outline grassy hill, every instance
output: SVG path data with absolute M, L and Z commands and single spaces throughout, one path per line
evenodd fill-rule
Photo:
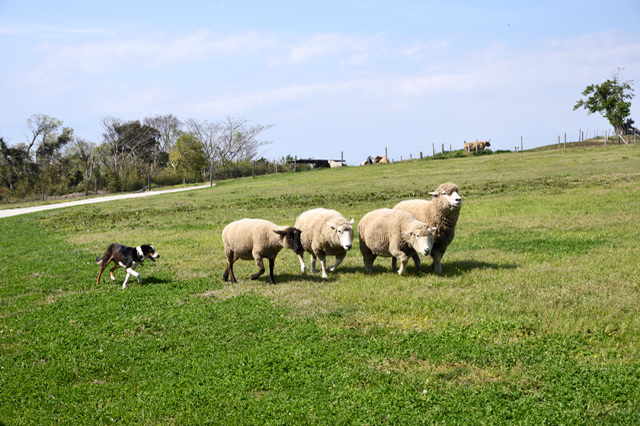
M 606 423 L 625 424 L 640 423 L 640 226 L 640 144 L 504 154 L 292 173 L 221 182 L 211 189 L 73 208 L 0 220 L 0 422 L 8 424 L 90 423 L 195 424 L 405 424 L 434 423 L 475 424 Z M 357 242 L 338 271 L 325 280 L 311 274 L 301 275 L 295 254 L 283 250 L 276 260 L 276 285 L 247 279 L 256 269 L 252 261 L 236 263 L 237 285 L 221 282 L 225 264 L 220 233 L 226 224 L 241 217 L 259 217 L 290 226 L 300 212 L 316 207 L 334 208 L 357 221 L 367 212 L 408 198 L 425 197 L 441 182 L 457 182 L 464 200 L 455 238 L 443 260 L 444 275 L 438 276 L 410 267 L 405 278 L 390 270 L 390 259 L 377 259 L 373 276 L 365 276 Z M 113 241 L 134 245 L 151 242 L 162 255 L 158 262 L 139 267 L 144 282 L 119 290 L 124 273 L 119 269 L 115 285 L 105 277 L 97 287 L 95 258 Z

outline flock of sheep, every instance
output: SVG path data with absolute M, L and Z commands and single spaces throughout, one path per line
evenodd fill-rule
M 373 274 L 373 263 L 376 257 L 392 257 L 392 269 L 396 269 L 398 259 L 401 263 L 398 273 L 401 277 L 405 271 L 408 259 L 412 258 L 416 266 L 420 266 L 420 255 L 431 256 L 433 260 L 432 268 L 437 275 L 442 273 L 441 259 L 453 238 L 462 203 L 457 185 L 449 182 L 440 185 L 432 194 L 431 200 L 409 200 L 400 202 L 392 209 L 384 208 L 369 212 L 358 223 L 359 248 L 362 255 L 366 273 Z M 269 259 L 269 283 L 275 283 L 273 273 L 276 255 L 284 248 L 292 249 L 299 258 L 302 273 L 307 272 L 303 257 L 305 251 L 311 254 L 311 272 L 316 274 L 316 259 L 320 260 L 322 277 L 327 279 L 326 255 L 335 256 L 336 261 L 328 270 L 333 271 L 339 266 L 352 246 L 354 234 L 354 219 L 348 220 L 336 210 L 317 208 L 301 213 L 293 227 L 276 225 L 263 219 L 243 219 L 230 223 L 223 229 L 222 236 L 227 263 L 223 281 L 237 282 L 233 270 L 233 264 L 237 259 L 255 260 L 259 272 L 250 275 L 253 281 L 265 272 L 264 259 Z

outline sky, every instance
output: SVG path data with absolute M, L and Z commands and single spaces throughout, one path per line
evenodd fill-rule
M 640 0 L 441 1 L 417 0 L 371 1 L 350 0 L 296 1 L 61 1 L 0 0 L 0 136 L 11 145 L 27 141 L 27 119 L 34 114 L 45 114 L 61 120 L 78 137 L 100 144 L 104 116 L 129 121 L 169 113 L 181 119 L 217 121 L 230 117 L 246 118 L 250 124 L 274 125 L 260 136 L 268 144 L 261 148 L 259 155 L 272 160 L 288 155 L 300 158 L 339 159 L 342 154 L 348 164 L 358 164 L 367 157 L 384 154 L 395 160 L 432 154 L 432 149 L 461 149 L 464 141 L 491 140 L 491 149 L 514 149 L 522 139 L 525 149 L 557 142 L 559 134 L 575 141 L 581 128 L 587 136 L 612 128 L 602 116 L 572 109 L 586 86 L 612 78 L 617 71 L 621 80 L 640 83 Z M 630 111 L 638 126 L 640 119 L 636 98 Z

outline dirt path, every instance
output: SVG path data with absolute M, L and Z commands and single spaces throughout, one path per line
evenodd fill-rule
M 101 197 L 80 200 L 46 205 L 11 209 L 0 210 L 0 218 L 9 217 L 24 214 L 68 207 L 112 201 L 149 196 L 170 193 L 187 191 L 201 189 L 211 187 L 207 184 L 199 186 L 173 189 L 153 191 L 139 193 L 125 194 Z

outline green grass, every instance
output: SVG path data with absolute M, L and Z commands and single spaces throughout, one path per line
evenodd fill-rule
M 186 424 L 562 424 L 640 424 L 640 146 L 613 146 L 490 155 L 283 174 L 220 182 L 215 188 L 57 210 L 0 220 L 0 422 L 7 424 Z M 373 276 L 365 276 L 357 243 L 337 271 L 326 280 L 310 274 L 301 275 L 293 252 L 283 250 L 276 261 L 276 285 L 247 279 L 256 270 L 253 262 L 237 262 L 238 285 L 221 282 L 225 264 L 220 233 L 225 224 L 242 217 L 262 217 L 280 224 L 293 224 L 298 213 L 317 206 L 334 208 L 357 221 L 371 209 L 392 206 L 401 199 L 425 196 L 444 180 L 459 184 L 464 201 L 455 239 L 444 258 L 442 277 L 422 272 L 410 266 L 405 278 L 390 270 L 390 259 L 377 259 Z M 161 254 L 159 261 L 139 267 L 144 282 L 119 289 L 124 273 L 119 269 L 115 285 L 105 276 L 97 287 L 95 258 L 113 240 L 131 245 L 151 242 Z

